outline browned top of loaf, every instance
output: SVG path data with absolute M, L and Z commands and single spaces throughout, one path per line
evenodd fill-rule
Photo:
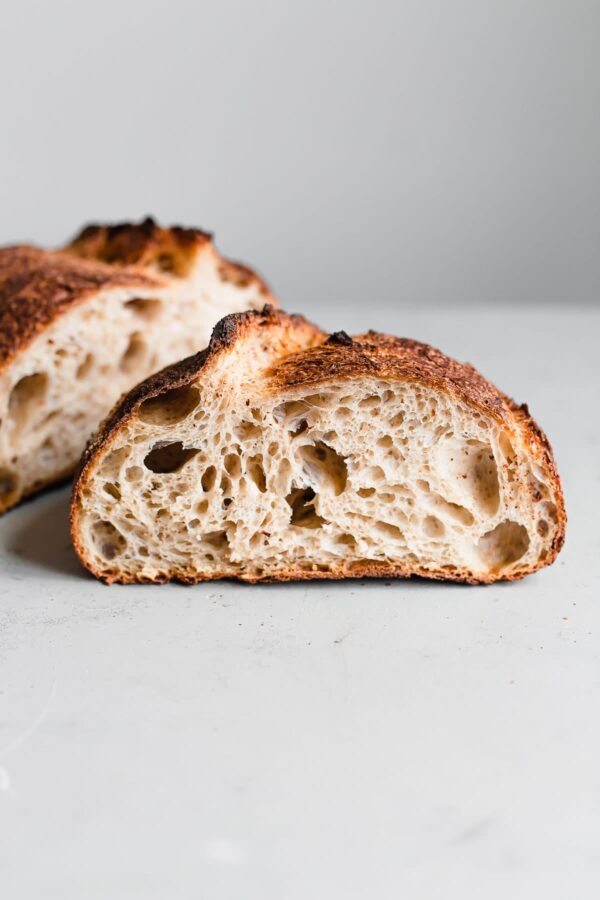
M 163 283 L 157 276 L 138 268 L 122 269 L 103 263 L 87 261 L 63 252 L 44 250 L 29 246 L 0 247 L 0 369 L 5 365 L 41 331 L 68 309 L 102 289 L 115 287 L 154 288 Z
M 139 223 L 89 224 L 64 249 L 85 259 L 93 259 L 120 266 L 134 265 L 148 267 L 175 277 L 184 277 L 189 274 L 200 251 L 212 245 L 212 234 L 199 229 L 180 226 L 160 227 L 150 216 Z M 270 292 L 266 283 L 254 270 L 243 264 L 222 258 L 219 267 L 221 277 L 239 287 L 245 287 L 255 282 L 258 289 L 266 298 L 270 298 Z
M 273 390 L 321 383 L 334 378 L 346 378 L 370 375 L 381 378 L 414 381 L 452 395 L 470 405 L 474 405 L 512 430 L 518 424 L 556 480 L 559 493 L 560 484 L 551 446 L 544 432 L 530 414 L 526 404 L 518 404 L 481 375 L 472 365 L 455 360 L 433 347 L 417 341 L 369 331 L 365 334 L 350 338 L 344 331 L 333 334 L 322 344 L 281 359 L 272 368 L 269 374 Z
M 341 331 L 329 336 L 300 316 L 292 316 L 266 305 L 262 312 L 252 311 L 227 315 L 215 327 L 207 349 L 166 368 L 138 385 L 122 399 L 102 425 L 95 439 L 88 447 L 82 463 L 82 469 L 95 451 L 108 443 L 112 434 L 134 414 L 143 402 L 164 392 L 190 383 L 200 375 L 208 375 L 213 361 L 251 333 L 263 332 L 268 342 L 283 329 L 282 353 L 265 374 L 265 387 L 275 394 L 288 388 L 316 385 L 333 379 L 369 376 L 392 379 L 413 380 L 450 393 L 508 424 L 514 423 L 515 411 L 532 423 L 525 407 L 517 406 L 468 364 L 461 363 L 444 355 L 441 351 L 413 340 L 393 337 L 371 331 L 353 339 Z M 534 422 L 531 433 L 536 442 L 548 446 L 543 433 Z
M 194 228 L 186 228 L 181 226 L 161 227 L 152 218 L 148 217 L 140 223 L 96 224 L 89 224 L 69 243 L 65 249 L 81 257 L 103 261 L 115 265 L 130 265 L 155 266 L 163 271 L 178 275 L 185 274 L 182 268 L 189 259 L 194 257 L 199 248 L 211 243 L 212 236 L 207 232 Z
M 162 228 L 149 218 L 138 224 L 89 225 L 69 244 L 59 251 L 50 251 L 26 245 L 0 248 L 0 370 L 39 333 L 70 307 L 86 299 L 101 289 L 117 287 L 154 288 L 166 285 L 165 278 L 186 277 L 202 248 L 211 246 L 211 235 L 198 229 L 178 227 Z M 266 301 L 276 303 L 264 281 L 249 267 L 218 257 L 220 278 L 242 288 L 253 284 Z
M 448 391 L 481 408 L 497 418 L 504 418 L 507 412 L 505 397 L 471 365 L 454 360 L 435 348 L 408 338 L 400 338 L 370 331 L 368 333 L 351 338 L 344 332 L 333 333 L 323 344 L 283 358 L 272 367 L 269 376 L 274 390 L 319 383 L 330 379 L 369 375 L 385 379 L 405 379 L 419 382 L 438 389 Z

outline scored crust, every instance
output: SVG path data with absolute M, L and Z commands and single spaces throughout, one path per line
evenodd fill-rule
M 243 581 L 283 581 L 313 578 L 369 577 L 422 575 L 431 578 L 477 583 L 518 579 L 554 561 L 564 542 L 566 518 L 561 485 L 548 440 L 524 405 L 515 404 L 469 365 L 455 361 L 434 348 L 416 341 L 370 332 L 350 339 L 343 331 L 329 336 L 303 319 L 266 306 L 261 313 L 253 311 L 227 316 L 216 325 L 208 349 L 169 367 L 137 386 L 115 407 L 85 451 L 74 483 L 71 510 L 71 529 L 74 546 L 83 564 L 95 575 L 108 583 L 161 582 L 174 579 L 187 583 L 222 577 L 233 577 Z M 482 413 L 517 435 L 548 482 L 556 522 L 551 544 L 538 560 L 503 572 L 476 575 L 466 566 L 431 568 L 365 559 L 349 570 L 343 565 L 311 570 L 293 564 L 269 573 L 217 571 L 210 575 L 179 567 L 150 576 L 100 568 L 91 558 L 80 527 L 83 511 L 97 468 L 134 421 L 143 403 L 192 384 L 206 386 L 217 369 L 234 373 L 245 343 L 255 337 L 271 347 L 271 360 L 257 375 L 264 395 L 277 398 L 292 390 L 353 382 L 362 377 L 388 382 L 422 385 Z

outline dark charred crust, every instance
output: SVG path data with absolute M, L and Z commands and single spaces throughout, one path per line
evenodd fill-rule
M 273 341 L 277 328 L 300 331 L 305 349 L 287 353 L 266 373 L 271 391 L 276 392 L 292 387 L 367 375 L 393 380 L 413 380 L 455 396 L 467 404 L 480 408 L 505 425 L 512 432 L 519 428 L 532 445 L 533 456 L 546 466 L 552 480 L 557 509 L 557 533 L 548 557 L 525 568 L 515 569 L 508 574 L 475 577 L 465 568 L 446 568 L 434 571 L 367 560 L 348 571 L 343 567 L 327 572 L 306 570 L 292 566 L 265 577 L 249 571 L 233 579 L 247 583 L 299 580 L 390 577 L 403 578 L 415 576 L 471 584 L 485 584 L 500 580 L 518 580 L 554 561 L 564 542 L 566 518 L 560 481 L 548 439 L 531 416 L 525 404 L 519 406 L 482 377 L 472 366 L 453 360 L 434 348 L 416 341 L 371 332 L 351 339 L 327 336 L 300 316 L 290 316 L 268 305 L 260 312 L 251 311 L 227 316 L 215 326 L 209 347 L 204 351 L 162 371 L 138 386 L 124 398 L 101 427 L 97 437 L 88 446 L 74 483 L 71 519 L 73 542 L 82 561 L 95 576 L 108 583 L 162 583 L 173 580 L 189 584 L 218 579 L 218 574 L 209 576 L 183 570 L 161 572 L 154 577 L 125 575 L 98 571 L 86 558 L 77 533 L 77 519 L 87 472 L 97 455 L 107 449 L 116 435 L 144 401 L 168 390 L 189 384 L 208 369 L 217 358 L 253 332 L 273 329 Z
M 107 262 L 114 266 L 142 266 L 155 269 L 175 277 L 184 277 L 189 273 L 199 252 L 212 246 L 212 234 L 201 229 L 178 226 L 162 228 L 150 216 L 139 223 L 122 223 L 110 225 L 92 224 L 87 226 L 65 247 L 66 251 L 80 257 Z M 257 272 L 242 263 L 220 258 L 218 269 L 222 281 L 233 283 L 238 288 L 253 287 L 266 298 L 271 296 L 269 286 Z
M 65 249 L 78 256 L 99 260 L 115 265 L 148 265 L 160 259 L 161 254 L 170 254 L 181 252 L 188 254 L 198 248 L 211 243 L 212 235 L 199 229 L 180 226 L 162 228 L 150 216 L 139 223 L 122 223 L 106 225 L 93 223 L 87 226 L 75 237 Z
M 325 343 L 328 344 L 336 344 L 344 346 L 350 346 L 353 344 L 353 340 L 344 330 L 335 332 L 330 335 Z
M 146 289 L 159 287 L 163 282 L 152 274 L 139 270 L 116 269 L 106 264 L 83 260 L 64 253 L 47 251 L 27 246 L 0 248 L 0 369 L 4 366 L 35 337 L 64 312 L 101 290 L 119 287 L 132 287 Z

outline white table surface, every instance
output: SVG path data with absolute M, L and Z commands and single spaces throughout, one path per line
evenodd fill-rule
M 68 489 L 55 490 L 3 517 L 0 526 L 0 890 L 6 900 L 159 898 L 283 900 L 504 898 L 597 898 L 600 892 L 600 431 L 600 317 L 590 312 L 413 312 L 381 307 L 351 313 L 323 308 L 319 319 L 326 327 L 360 331 L 370 326 L 424 339 L 475 365 L 519 401 L 525 400 L 551 437 L 564 483 L 569 519 L 566 547 L 554 566 L 517 584 L 477 588 L 415 581 L 323 583 L 254 587 L 234 585 L 104 587 L 83 573 L 70 549 L 67 528 Z

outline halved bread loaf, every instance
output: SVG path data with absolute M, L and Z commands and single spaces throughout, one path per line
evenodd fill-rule
M 216 326 L 208 350 L 167 369 L 135 388 L 112 413 L 86 452 L 74 488 L 71 513 L 73 543 L 85 567 L 106 582 L 162 582 L 174 578 L 188 583 L 231 576 L 245 581 L 412 575 L 476 582 L 519 578 L 554 560 L 564 540 L 565 516 L 561 487 L 548 442 L 525 408 L 515 405 L 472 369 L 425 345 L 371 332 L 350 340 L 343 332 L 328 336 L 303 319 L 269 309 L 226 317 Z
M 90 226 L 60 252 L 25 246 L 0 248 L 0 513 L 14 505 L 23 497 L 72 472 L 89 437 L 122 394 L 151 373 L 206 346 L 214 323 L 227 313 L 261 307 L 271 295 L 261 279 L 245 267 L 224 260 L 215 250 L 209 235 L 194 229 L 172 228 L 162 229 L 149 219 L 139 225 Z

